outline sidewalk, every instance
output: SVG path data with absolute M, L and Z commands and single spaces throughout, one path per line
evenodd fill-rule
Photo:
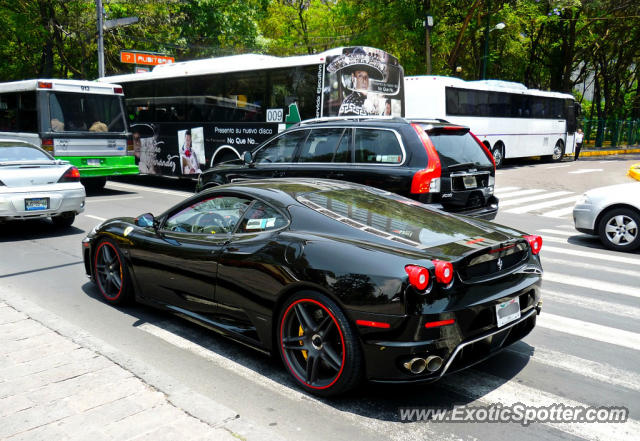
M 600 148 L 590 147 L 587 148 L 583 147 L 580 152 L 580 157 L 595 156 L 601 156 L 618 155 L 640 153 L 640 146 L 621 146 L 619 147 L 604 147 Z
M 225 441 L 279 439 L 276 435 L 257 428 L 232 410 L 192 391 L 160 391 L 143 379 L 95 348 L 105 344 L 24 299 L 10 299 L 0 291 L 0 440 L 119 440 L 216 440 Z

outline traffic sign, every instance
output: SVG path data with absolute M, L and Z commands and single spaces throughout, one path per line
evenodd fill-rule
M 129 52 L 121 51 L 120 56 L 120 60 L 122 63 L 126 63 L 146 65 L 154 65 L 174 63 L 176 58 L 163 55 L 145 53 L 133 52 Z

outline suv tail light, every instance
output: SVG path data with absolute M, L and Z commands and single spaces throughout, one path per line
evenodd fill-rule
M 428 157 L 428 164 L 426 168 L 415 173 L 412 180 L 411 189 L 411 193 L 435 193 L 440 191 L 441 164 L 440 159 L 435 147 L 422 127 L 417 123 L 410 124 L 414 129 L 422 142 Z
M 485 144 L 481 141 L 471 132 L 469 132 L 473 138 L 483 149 L 483 150 L 488 158 L 490 159 L 493 164 L 494 170 L 496 169 L 495 159 L 493 155 Z
M 438 260 L 432 260 L 435 266 L 435 271 L 436 281 L 441 284 L 448 285 L 452 282 L 453 278 L 453 266 L 450 262 Z
M 530 245 L 532 254 L 536 255 L 540 252 L 542 244 L 542 240 L 541 236 L 535 235 L 527 235 L 529 236 L 524 236 L 524 239 L 526 239 Z
M 58 183 L 73 182 L 79 182 L 80 180 L 80 174 L 78 169 L 74 166 L 73 166 L 68 169 L 58 181 Z
M 431 279 L 431 275 L 428 269 L 420 266 L 414 265 L 406 265 L 405 270 L 409 277 L 409 283 L 415 288 L 419 291 L 424 291 L 429 287 Z
M 112 90 L 114 90 L 114 93 L 119 94 L 123 94 L 123 88 L 121 87 L 116 87 Z
M 53 139 L 42 139 L 41 144 L 41 148 L 46 151 L 53 154 L 54 150 L 54 143 Z

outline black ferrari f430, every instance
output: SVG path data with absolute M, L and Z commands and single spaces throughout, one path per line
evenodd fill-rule
M 533 328 L 541 308 L 540 291 L 542 271 L 539 255 L 541 238 L 481 220 L 447 214 L 410 199 L 373 188 L 340 181 L 276 179 L 225 185 L 199 193 L 161 214 L 106 220 L 83 240 L 85 269 L 107 302 L 118 305 L 133 300 L 168 310 L 243 343 L 280 356 L 297 384 L 309 392 L 324 396 L 342 393 L 364 379 L 379 382 L 426 382 L 473 365 L 526 336 Z

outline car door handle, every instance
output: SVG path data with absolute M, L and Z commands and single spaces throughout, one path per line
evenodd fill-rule
M 334 173 L 330 176 L 333 177 L 341 178 L 345 176 L 345 174 L 343 173 Z

